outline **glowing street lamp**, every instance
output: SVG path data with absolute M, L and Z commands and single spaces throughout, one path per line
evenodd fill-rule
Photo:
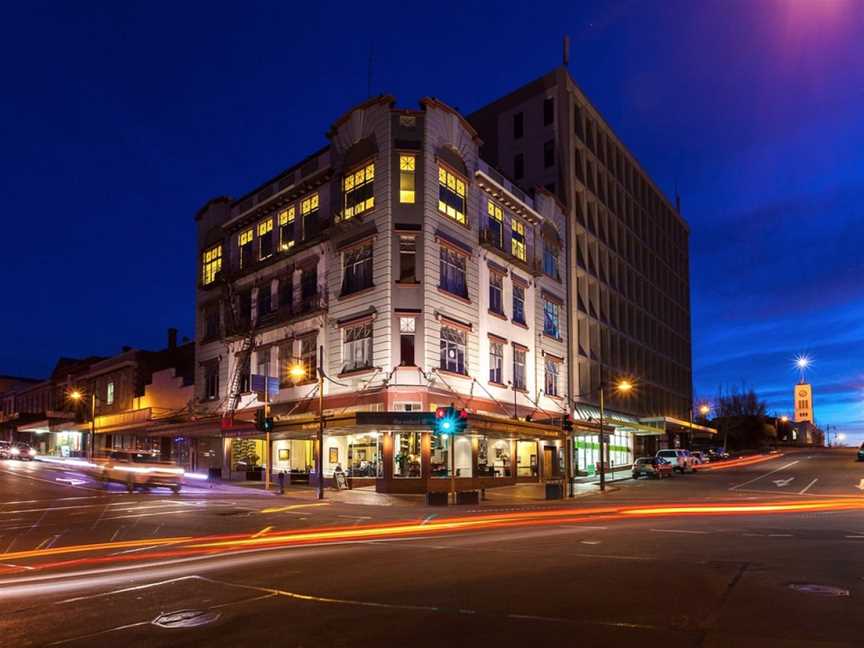
M 600 424 L 599 435 L 599 462 L 600 490 L 605 491 L 605 447 L 604 416 L 604 385 L 601 380 L 599 388 Z M 633 390 L 634 386 L 632 382 L 625 379 L 621 379 L 613 386 L 614 390 L 621 394 L 627 394 Z
M 703 404 L 699 407 L 699 411 L 702 416 L 705 417 L 710 413 L 710 408 L 707 404 Z
M 97 398 L 95 391 L 91 393 L 90 414 L 90 437 L 87 452 L 91 460 L 94 455 L 95 440 L 96 428 L 96 402 Z M 77 402 L 82 402 L 84 399 L 84 395 L 82 391 L 78 389 L 72 389 L 67 395 L 70 400 Z

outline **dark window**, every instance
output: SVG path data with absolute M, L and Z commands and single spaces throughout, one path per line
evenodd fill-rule
M 219 310 L 216 305 L 205 307 L 203 314 L 204 326 L 203 335 L 205 339 L 210 338 L 218 337 L 219 333 Z
M 285 311 L 292 311 L 294 296 L 293 274 L 289 274 L 279 281 L 279 308 Z
M 312 267 L 301 271 L 301 278 L 300 282 L 302 307 L 304 311 L 312 310 L 315 306 L 318 291 L 317 280 L 317 267 Z
M 273 255 L 273 219 L 271 218 L 258 224 L 259 254 L 259 260 L 263 260 Z
M 300 354 L 301 362 L 304 367 L 305 381 L 314 380 L 317 376 L 317 334 L 314 333 L 301 338 L 300 349 Z
M 491 200 L 487 202 L 487 217 L 488 241 L 503 251 L 503 209 Z
M 416 237 L 412 236 L 399 236 L 399 258 L 400 262 L 399 277 L 400 282 L 412 283 L 416 282 Z
M 466 374 L 466 333 L 462 330 L 446 326 L 442 326 L 440 336 L 440 368 L 449 371 L 462 374 Z
M 514 283 L 513 288 L 513 309 L 512 320 L 514 323 L 525 324 L 525 311 L 524 307 L 525 297 L 525 290 L 523 286 Z
M 574 154 L 574 167 L 575 173 L 577 178 L 584 183 L 584 174 L 582 158 L 581 151 L 579 148 L 576 148 Z
M 543 110 L 543 115 L 544 125 L 550 125 L 554 123 L 554 97 L 549 97 L 544 99 Z
M 239 239 L 239 260 L 241 269 L 247 269 L 252 266 L 254 260 L 253 253 L 253 230 L 249 229 L 248 231 L 240 234 Z
M 319 209 L 319 193 L 314 193 L 301 201 L 301 213 L 303 225 L 303 240 L 307 241 L 317 236 L 320 230 Z
M 272 309 L 272 295 L 269 284 L 259 289 L 257 299 L 257 309 L 259 318 L 263 317 L 270 313 Z
M 524 174 L 524 155 L 521 153 L 514 155 L 513 170 L 515 180 L 519 180 L 523 178 Z
M 440 288 L 446 291 L 461 297 L 467 298 L 466 268 L 466 257 L 456 252 L 445 246 L 441 246 L 440 251 Z
M 204 397 L 208 400 L 212 400 L 218 398 L 219 394 L 219 367 L 217 363 L 213 363 L 206 366 L 204 370 L 205 374 L 204 376 L 205 390 Z
M 513 351 L 514 355 L 513 370 L 513 388 L 522 390 L 526 389 L 526 352 L 524 348 L 514 346 Z
M 252 297 L 251 290 L 246 290 L 246 291 L 239 293 L 237 299 L 237 306 L 238 310 L 237 314 L 239 320 L 238 324 L 242 326 L 250 320 L 252 315 Z
M 544 245 L 543 258 L 543 270 L 546 275 L 555 279 L 559 279 L 558 266 L 558 251 L 548 246 Z
M 544 299 L 543 302 L 544 326 L 544 334 L 548 335 L 555 338 L 560 338 L 560 329 L 559 325 L 560 317 L 560 306 L 556 303 Z
M 543 149 L 544 167 L 547 168 L 551 167 L 555 164 L 554 145 L 554 140 L 550 140 L 544 143 Z
M 415 343 L 416 321 L 414 317 L 400 317 L 400 351 L 401 365 L 410 366 L 415 366 Z
M 370 243 L 343 253 L 343 273 L 342 294 L 347 295 L 372 286 L 372 247 Z
M 496 273 L 490 273 L 489 290 L 489 310 L 495 313 L 503 314 L 502 293 L 503 295 L 503 281 L 502 276 Z
M 514 139 L 518 139 L 522 137 L 524 133 L 524 117 L 522 111 L 513 115 L 513 135 Z
M 503 384 L 503 344 L 498 342 L 490 341 L 490 373 L 489 380 L 494 383 Z

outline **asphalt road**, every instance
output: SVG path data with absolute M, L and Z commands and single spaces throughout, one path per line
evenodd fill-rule
M 860 646 L 864 641 L 864 490 L 864 468 L 847 449 L 789 453 L 761 463 L 654 481 L 623 482 L 612 492 L 559 503 L 489 503 L 471 508 L 432 509 L 412 504 L 377 507 L 193 487 L 176 496 L 163 492 L 127 494 L 39 464 L 0 462 L 0 646 L 355 646 L 359 645 L 756 646 Z

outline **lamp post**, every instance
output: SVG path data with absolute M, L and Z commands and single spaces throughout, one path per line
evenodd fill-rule
M 323 346 L 319 346 L 317 365 L 318 411 L 319 424 L 318 429 L 318 467 L 319 473 L 317 499 L 324 500 L 324 482 L 323 457 L 324 423 L 323 406 L 324 402 L 323 391 L 324 376 L 323 365 Z
M 605 455 L 604 408 L 605 408 L 604 399 L 604 385 L 601 380 L 599 391 L 600 423 L 599 446 L 600 490 L 605 492 Z M 632 389 L 632 383 L 626 380 L 622 380 L 615 386 L 615 390 L 621 393 L 629 393 Z
M 96 430 L 95 414 L 96 410 L 96 403 L 97 397 L 94 390 L 91 394 L 90 405 L 90 435 L 86 450 L 86 458 L 92 460 L 94 455 L 95 438 Z M 69 398 L 74 401 L 81 402 L 84 397 L 83 393 L 79 390 L 74 390 L 69 393 Z

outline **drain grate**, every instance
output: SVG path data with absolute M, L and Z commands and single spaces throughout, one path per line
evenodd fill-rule
M 160 615 L 152 621 L 152 624 L 164 628 L 191 628 L 206 625 L 217 621 L 220 617 L 220 612 L 202 610 L 187 609 L 177 611 L 164 613 Z
M 800 592 L 826 597 L 850 597 L 850 592 L 848 589 L 827 585 L 804 583 L 792 583 L 787 586 L 793 590 Z

